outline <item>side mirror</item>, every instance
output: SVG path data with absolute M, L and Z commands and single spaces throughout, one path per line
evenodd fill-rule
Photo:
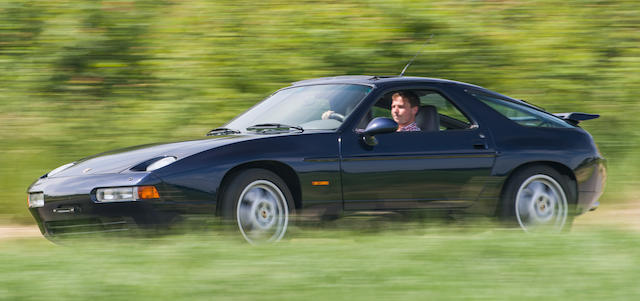
M 379 134 L 392 133 L 397 131 L 398 125 L 395 121 L 389 118 L 382 117 L 378 117 L 371 120 L 363 132 L 362 131 L 364 143 L 370 146 L 374 146 L 378 144 L 377 140 L 374 136 Z

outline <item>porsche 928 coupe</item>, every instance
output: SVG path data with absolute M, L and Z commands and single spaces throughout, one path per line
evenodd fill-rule
M 80 233 L 118 231 L 170 223 L 178 216 L 191 215 L 219 216 L 222 220 L 231 221 L 240 234 L 251 243 L 276 242 L 284 236 L 292 217 L 299 215 L 338 216 L 351 212 L 452 209 L 493 216 L 525 231 L 545 229 L 559 230 L 569 228 L 574 217 L 596 208 L 606 180 L 605 160 L 599 152 L 590 134 L 577 125 L 581 121 L 593 119 L 599 115 L 580 113 L 551 114 L 536 106 L 474 85 L 448 80 L 415 77 L 339 76 L 299 81 L 278 91 L 223 126 L 212 130 L 201 140 L 137 146 L 88 157 L 59 167 L 37 179 L 28 189 L 28 206 L 44 236 L 51 237 Z M 412 93 L 420 99 L 415 121 L 419 131 L 397 131 L 398 125 L 391 117 L 392 94 L 400 91 Z

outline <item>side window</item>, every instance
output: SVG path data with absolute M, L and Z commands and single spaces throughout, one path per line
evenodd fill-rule
M 433 91 L 417 91 L 420 98 L 421 107 L 429 106 L 433 106 L 436 108 L 440 118 L 440 130 L 466 129 L 471 127 L 471 123 L 467 117 L 463 113 L 459 111 L 457 107 L 442 95 Z
M 392 118 L 390 108 L 380 101 L 378 101 L 363 117 L 356 127 L 356 129 L 360 130 L 364 130 L 368 124 L 371 120 L 377 117 L 381 117 Z
M 391 113 L 389 109 L 375 106 L 372 109 L 373 118 L 380 117 L 391 117 Z
M 437 92 L 429 90 L 409 90 L 419 97 L 420 101 L 420 109 L 418 112 L 417 120 L 418 126 L 424 130 L 426 126 L 421 126 L 420 122 L 426 122 L 435 119 L 439 126 L 438 127 L 440 131 L 471 128 L 472 124 L 466 116 L 449 100 Z M 391 111 L 392 95 L 400 90 L 388 93 L 381 97 L 367 113 L 358 125 L 357 128 L 361 129 L 365 128 L 369 121 L 377 117 L 382 117 L 393 118 Z M 432 113 L 425 113 L 429 111 Z
M 484 103 L 499 113 L 513 121 L 523 126 L 532 127 L 565 127 L 567 128 L 574 127 L 559 118 L 558 118 L 550 114 L 525 106 L 516 103 L 477 93 L 471 93 L 472 96 Z

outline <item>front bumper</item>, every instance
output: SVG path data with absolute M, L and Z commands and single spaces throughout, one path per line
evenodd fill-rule
M 141 228 L 152 228 L 169 223 L 175 214 L 163 210 L 154 204 L 140 201 L 132 202 L 98 204 L 91 201 L 90 197 L 73 197 L 69 196 L 64 199 L 59 199 L 55 201 L 46 202 L 44 207 L 36 208 L 30 208 L 31 213 L 36 221 L 42 234 L 48 237 L 66 235 L 99 233 L 128 231 Z
M 66 235 L 129 231 L 134 229 L 154 227 L 167 224 L 176 214 L 166 209 L 167 205 L 159 200 L 146 200 L 111 203 L 98 203 L 92 193 L 99 187 L 111 187 L 145 185 L 159 185 L 160 181 L 147 172 L 137 174 L 110 174 L 46 178 L 39 179 L 29 188 L 28 192 L 44 192 L 44 207 L 29 208 L 40 229 L 41 233 L 47 237 Z

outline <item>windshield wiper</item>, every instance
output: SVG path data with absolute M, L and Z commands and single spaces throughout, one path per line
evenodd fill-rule
M 231 134 L 240 134 L 241 132 L 237 130 L 226 128 L 215 128 L 207 133 L 206 136 L 228 135 Z
M 287 131 L 296 130 L 303 133 L 304 129 L 302 127 L 298 126 L 294 126 L 277 123 L 265 123 L 263 124 L 258 124 L 251 126 L 247 128 L 247 131 L 253 131 L 257 132 L 262 133 L 273 131 Z

